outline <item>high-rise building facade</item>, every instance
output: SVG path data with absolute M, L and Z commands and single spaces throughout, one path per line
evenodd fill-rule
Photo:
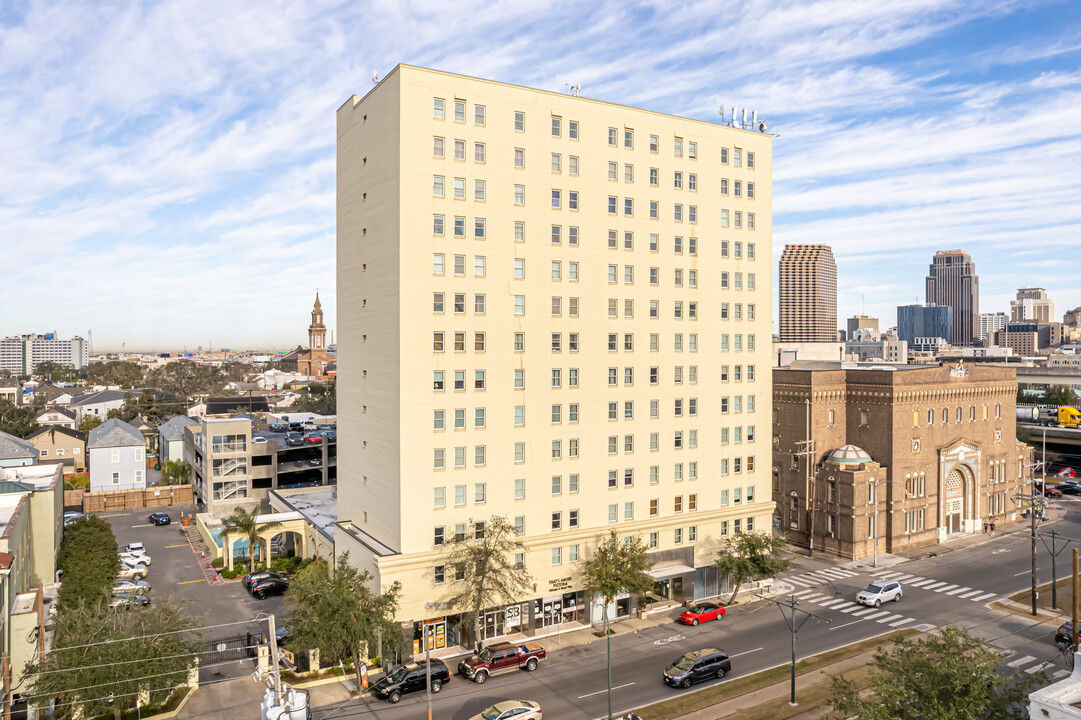
M 837 276 L 836 265 L 831 248 L 827 245 L 786 245 L 781 258 L 779 268 L 779 305 L 778 338 L 779 342 L 834 342 L 838 341 L 837 310 Z
M 879 319 L 875 317 L 861 314 L 848 318 L 846 324 L 846 330 L 847 332 L 846 339 L 850 341 L 856 339 L 857 332 L 861 330 L 870 330 L 876 339 L 879 332 Z
M 1034 322 L 1039 325 L 1048 324 L 1057 320 L 1055 313 L 1055 303 L 1047 295 L 1043 288 L 1030 288 L 1026 286 L 1017 290 L 1016 299 L 1010 302 L 1010 322 Z
M 1005 328 L 1010 319 L 1004 312 L 997 312 L 995 313 L 980 313 L 978 317 L 978 327 L 977 336 L 980 341 L 989 344 L 993 342 L 996 332 Z
M 352 97 L 338 110 L 338 274 L 340 467 L 336 550 L 373 574 L 382 587 L 403 583 L 399 620 L 436 623 L 437 644 L 473 641 L 459 633 L 446 601 L 456 589 L 446 547 L 453 539 L 482 533 L 491 516 L 508 517 L 528 549 L 517 561 L 533 578 L 535 593 L 483 614 L 483 639 L 566 621 L 591 622 L 601 611 L 583 592 L 579 569 L 603 535 L 641 536 L 653 554 L 656 596 L 688 599 L 720 593 L 713 565 L 716 542 L 738 531 L 770 530 L 769 473 L 760 460 L 769 457 L 770 337 L 771 139 L 765 134 L 572 96 L 400 65 L 362 98 Z M 620 598 L 614 613 L 630 613 L 636 598 Z
M 968 253 L 962 250 L 937 251 L 929 268 L 929 274 L 926 278 L 926 305 L 944 305 L 952 308 L 952 336 L 946 339 L 956 346 L 971 346 L 978 333 L 979 297 L 979 279 L 975 269 L 975 265 Z
M 89 362 L 89 347 L 86 340 L 78 336 L 68 340 L 63 340 L 55 333 L 31 334 L 9 337 L 0 339 L 0 371 L 6 371 L 12 375 L 31 375 L 40 363 L 49 362 L 59 365 L 70 366 L 77 370 L 85 368 Z
M 949 343 L 953 333 L 953 308 L 946 306 L 907 305 L 897 307 L 897 334 L 898 338 L 907 342 L 910 348 L 914 346 L 922 347 L 930 343 L 925 341 L 930 338 L 940 338 Z

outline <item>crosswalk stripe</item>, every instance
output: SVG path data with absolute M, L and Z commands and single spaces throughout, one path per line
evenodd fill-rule
M 888 611 L 879 611 L 876 613 L 871 615 L 867 615 L 864 619 L 870 620 L 875 619 L 886 616 L 892 614 Z
M 832 609 L 847 613 L 852 613 L 859 609 L 863 606 L 854 603 L 850 603 L 843 606 L 837 606 Z
M 969 598 L 970 600 L 979 602 L 987 599 L 992 597 L 996 595 L 996 593 L 990 592 L 982 595 L 977 596 Z
M 829 597 L 816 592 L 812 595 L 803 597 L 802 600 L 807 602 L 816 603 L 825 598 Z
M 850 576 L 834 571 L 830 570 L 821 570 L 817 572 L 822 576 L 824 576 L 832 580 L 842 579 L 846 579 Z
M 951 590 L 958 587 L 957 585 L 951 585 L 953 584 L 943 587 L 934 589 L 935 592 L 945 592 L 949 590 Z
M 1036 659 L 1035 656 L 1027 655 L 1020 658 L 1014 660 L 1009 663 L 1007 663 L 1007 667 L 1016 668 L 1022 665 L 1024 665 Z
M 939 581 L 932 579 L 920 578 L 920 579 L 908 582 L 907 585 L 915 587 L 925 587 L 929 585 L 934 584 Z
M 810 594 L 815 591 L 809 589 L 803 590 L 798 592 L 792 593 L 792 596 L 799 598 L 806 595 Z
M 843 577 L 854 577 L 860 574 L 859 573 L 843 568 L 834 568 L 830 571 L 840 575 Z
M 958 596 L 962 599 L 967 599 L 975 595 L 981 594 L 982 591 L 978 590 L 973 590 L 966 593 Z
M 1045 669 L 1054 665 L 1054 662 L 1044 662 L 1030 668 L 1026 669 L 1025 672 L 1029 674 L 1035 674 Z
M 904 619 L 889 623 L 890 627 L 898 627 L 915 621 L 914 617 L 904 618 Z
M 899 614 L 890 614 L 886 617 L 880 618 L 876 622 L 883 623 L 888 623 L 897 620 L 903 617 Z
M 940 586 L 944 586 L 948 584 L 944 582 L 938 582 L 931 585 L 927 585 L 922 589 L 933 590 Z
M 843 604 L 847 602 L 846 600 L 842 599 L 835 598 L 830 600 L 819 602 L 818 604 L 822 606 L 822 607 L 831 608 L 836 605 Z
M 971 589 L 969 588 L 965 587 L 961 587 L 959 588 L 951 591 L 945 594 L 950 595 L 955 595 L 959 593 L 968 591 Z
M 866 608 L 852 614 L 857 617 L 866 615 L 869 613 L 877 612 L 875 608 Z
M 802 580 L 798 580 L 795 578 L 784 578 L 783 581 L 790 583 L 797 586 L 804 587 L 810 587 L 811 585 Z
M 1064 677 L 1071 674 L 1071 670 L 1067 670 L 1063 669 L 1065 670 L 1060 670 L 1054 673 L 1052 677 L 1056 679 Z
M 898 582 L 906 580 L 915 576 L 908 574 L 901 574 L 890 578 L 894 581 L 898 581 Z

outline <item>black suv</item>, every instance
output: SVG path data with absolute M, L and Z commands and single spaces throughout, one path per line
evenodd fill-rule
M 1072 644 L 1072 621 L 1067 621 L 1059 627 L 1055 634 L 1055 642 L 1060 645 L 1067 646 Z
M 425 690 L 428 667 L 424 661 L 420 661 L 401 666 L 374 684 L 373 694 L 377 697 L 385 698 L 392 703 L 398 703 L 402 694 Z M 450 671 L 442 661 L 437 659 L 430 659 L 431 693 L 438 693 L 444 684 L 450 681 Z
M 257 580 L 251 584 L 250 593 L 261 600 L 270 595 L 283 593 L 288 589 L 289 581 L 286 577 L 277 577 L 273 576 Z
M 285 442 L 287 446 L 299 446 L 303 444 L 303 435 L 299 432 L 291 430 L 285 434 Z
M 276 578 L 288 581 L 289 577 L 287 574 L 274 571 L 268 571 L 264 570 L 251 574 L 245 575 L 242 580 L 242 584 L 250 594 L 254 585 L 263 580 L 270 578 Z
M 724 651 L 713 648 L 707 648 L 680 655 L 663 673 L 663 681 L 669 686 L 688 688 L 695 682 L 716 678 L 723 678 L 731 669 L 731 662 L 728 656 Z

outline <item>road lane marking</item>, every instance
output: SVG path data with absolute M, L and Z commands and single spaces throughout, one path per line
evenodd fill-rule
M 837 626 L 830 627 L 829 630 L 832 631 L 840 629 L 861 622 L 861 620 L 857 619 L 847 623 Z
M 888 617 L 881 618 L 877 619 L 877 622 L 882 623 L 889 623 L 897 620 L 903 617 L 899 614 L 888 614 Z
M 1055 666 L 1053 662 L 1043 662 L 1036 665 L 1031 668 L 1026 669 L 1025 672 L 1029 674 L 1034 674 L 1044 670 L 1049 667 Z
M 866 616 L 867 617 L 863 618 L 868 620 L 880 618 L 892 614 L 888 611 L 879 611 L 874 614 Z
M 794 578 L 783 578 L 783 581 L 786 582 L 792 583 L 798 586 L 805 587 L 810 587 L 810 585 L 804 581 L 798 580 Z
M 938 582 L 931 585 L 927 585 L 922 589 L 933 590 L 938 587 L 947 585 L 947 583 L 943 582 Z
M 962 599 L 967 599 L 975 595 L 981 594 L 982 591 L 978 590 L 973 590 L 969 592 L 961 595 L 958 597 Z
M 813 591 L 809 589 L 798 592 L 790 594 L 794 597 L 799 598 L 808 594 L 813 593 Z
M 855 603 L 850 603 L 847 605 L 839 607 L 835 607 L 834 609 L 847 613 L 852 613 L 860 609 L 862 606 Z
M 1035 656 L 1027 655 L 1008 663 L 1007 662 L 1007 667 L 1016 668 L 1021 665 L 1027 664 L 1029 662 L 1036 659 Z
M 1014 574 L 1013 576 L 1016 577 L 1028 574 L 1032 573 L 1031 572 L 1031 570 L 1027 570 L 1019 573 Z
M 737 657 L 759 651 L 764 649 L 763 646 L 755 649 L 746 651 L 728 656 L 731 658 Z
M 1067 670 L 1063 669 L 1065 670 L 1060 670 L 1053 674 L 1052 678 L 1058 679 L 1066 676 L 1071 674 L 1071 670 Z
M 181 581 L 177 583 L 178 585 L 189 584 L 193 583 L 206 582 L 205 578 L 201 579 L 185 581 Z
M 578 696 L 578 699 L 581 699 L 600 694 L 607 692 L 606 689 L 580 696 Z M 626 684 L 611 688 L 612 691 L 631 686 L 637 683 L 631 682 Z
M 914 622 L 915 619 L 910 617 L 911 618 L 905 618 L 901 620 L 890 623 L 889 624 L 890 627 L 898 627 L 902 625 Z
M 852 614 L 857 617 L 863 616 L 876 611 L 876 608 L 866 608 Z
M 182 543 L 184 544 L 170 545 L 164 547 L 167 549 L 183 547 L 189 547 L 191 546 L 187 543 Z
M 831 608 L 834 606 L 844 604 L 848 601 L 839 598 L 837 599 L 830 600 L 819 602 L 818 604 L 823 607 L 827 608 Z
M 985 600 L 992 597 L 996 595 L 993 591 L 979 596 L 969 598 L 977 602 Z
M 909 579 L 914 577 L 916 577 L 910 574 L 898 574 L 889 579 L 893 581 L 900 581 Z
M 934 579 L 918 579 L 920 580 L 908 582 L 907 585 L 911 587 L 917 587 L 924 588 L 937 582 L 939 582 Z
M 957 585 L 953 585 L 951 584 L 941 588 L 935 589 L 935 592 L 946 592 L 950 590 L 954 589 L 958 587 Z
M 813 595 L 802 598 L 802 600 L 813 603 L 817 603 L 820 600 L 829 597 L 818 593 L 813 594 Z
M 945 594 L 950 595 L 955 595 L 959 593 L 968 591 L 971 589 L 966 587 L 965 587 L 961 587 L 959 588 L 951 591 Z

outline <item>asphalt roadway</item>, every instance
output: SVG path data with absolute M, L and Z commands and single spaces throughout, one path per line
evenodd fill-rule
M 792 585 L 798 608 L 814 614 L 798 631 L 797 656 L 802 658 L 904 628 L 928 629 L 951 624 L 965 627 L 1003 650 L 1003 668 L 1024 672 L 1045 672 L 1048 682 L 1065 674 L 1063 659 L 1052 640 L 1057 622 L 1020 617 L 989 608 L 990 603 L 1029 585 L 1031 547 L 1026 524 L 1018 524 L 985 543 L 945 553 L 949 545 L 928 549 L 940 553 L 883 569 L 845 569 L 805 558 L 798 559 L 798 568 L 780 580 Z M 730 679 L 791 661 L 791 636 L 777 606 L 766 603 L 750 603 L 733 607 L 726 618 L 692 628 L 672 622 L 611 638 L 613 711 L 617 714 L 689 691 L 665 687 L 660 676 L 667 664 L 684 652 L 706 647 L 723 648 L 733 658 Z M 442 720 L 467 720 L 489 705 L 507 698 L 539 700 L 546 716 L 569 720 L 591 720 L 607 716 L 605 642 L 600 641 L 564 649 L 553 646 L 545 663 L 535 672 L 498 676 L 479 686 L 457 675 L 433 699 L 433 716 Z M 397 706 L 367 698 L 315 710 L 315 720 L 354 718 L 390 720 L 425 717 L 425 694 L 406 695 Z M 856 605 L 853 598 L 871 579 L 884 576 L 897 577 L 904 589 L 903 600 L 875 609 Z M 1081 499 L 1067 498 L 1055 503 L 1068 511 L 1040 525 L 1040 532 L 1055 528 L 1066 537 L 1081 538 Z M 1038 550 L 1039 582 L 1050 581 L 1050 557 L 1041 544 Z M 1059 555 L 1059 578 L 1069 573 L 1070 550 Z M 695 685 L 698 690 L 728 679 Z M 752 600 L 747 592 L 740 599 Z

